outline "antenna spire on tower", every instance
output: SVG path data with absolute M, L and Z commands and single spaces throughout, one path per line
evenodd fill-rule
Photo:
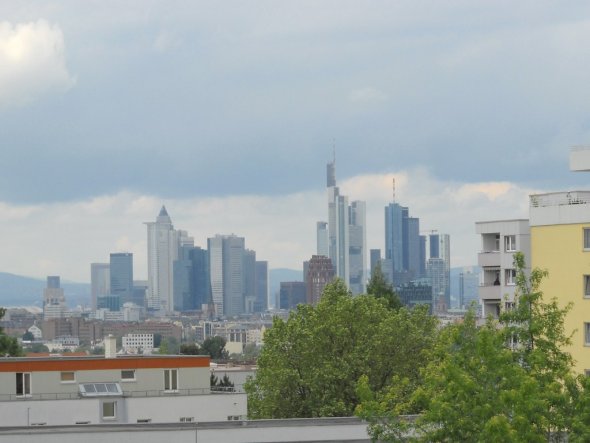
M 335 138 L 333 138 L 333 164 L 335 164 L 336 160 L 336 151 L 335 142 Z
M 392 198 L 393 198 L 392 202 L 395 203 L 396 192 L 395 177 L 393 177 L 392 180 Z

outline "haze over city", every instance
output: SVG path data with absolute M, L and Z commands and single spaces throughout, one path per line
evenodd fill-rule
M 429 3 L 423 2 L 302 2 L 290 3 L 258 2 L 219 4 L 211 2 L 102 2 L 91 5 L 75 1 L 37 2 L 0 2 L 0 229 L 2 236 L 0 271 L 38 277 L 57 273 L 67 280 L 89 281 L 89 263 L 107 260 L 109 252 L 128 251 L 134 253 L 137 278 L 146 278 L 146 234 L 143 222 L 152 221 L 164 203 L 176 227 L 190 232 L 198 246 L 217 233 L 236 233 L 273 268 L 298 268 L 315 250 L 315 221 L 326 219 L 325 166 L 336 146 L 336 176 L 343 193 L 367 203 L 368 248 L 383 248 L 383 207 L 392 200 L 391 179 L 396 177 L 396 199 L 421 220 L 421 230 L 437 229 L 452 236 L 451 266 L 474 265 L 479 245 L 473 222 L 486 218 L 527 218 L 529 193 L 585 187 L 586 179 L 567 170 L 568 148 L 589 141 L 589 93 L 586 84 L 590 5 L 573 1 L 566 9 L 550 2 Z

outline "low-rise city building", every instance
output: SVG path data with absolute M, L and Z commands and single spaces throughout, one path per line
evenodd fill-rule
M 205 356 L 115 356 L 112 346 L 105 346 L 107 357 L 55 357 L 33 358 L 0 358 L 0 427 L 10 426 L 147 423 L 160 423 L 234 420 L 244 418 L 246 414 L 246 394 L 231 392 L 212 393 L 210 389 L 210 358 Z M 114 341 L 115 337 L 108 337 L 105 342 Z

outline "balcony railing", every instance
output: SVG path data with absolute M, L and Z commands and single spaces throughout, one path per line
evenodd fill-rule
M 561 206 L 586 204 L 590 203 L 590 191 L 572 191 L 568 192 L 559 192 L 543 194 L 535 194 L 529 196 L 530 208 L 544 207 Z
M 162 390 L 127 391 L 123 391 L 122 397 L 162 397 L 183 396 L 204 395 L 214 393 L 225 393 L 222 391 L 217 391 L 213 392 L 210 388 L 198 388 L 194 389 L 182 389 L 170 391 Z M 67 393 L 36 393 L 24 396 L 12 394 L 0 394 L 0 401 L 20 401 L 43 400 L 58 400 L 79 399 L 83 398 L 79 392 L 71 392 Z

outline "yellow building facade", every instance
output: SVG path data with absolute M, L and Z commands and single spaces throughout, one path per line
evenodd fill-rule
M 574 359 L 576 371 L 580 373 L 590 372 L 590 192 L 584 191 L 530 195 L 530 214 L 531 266 L 547 270 L 549 275 L 543 280 L 541 288 L 546 302 L 556 297 L 561 308 L 571 303 L 572 307 L 565 320 L 565 332 L 572 335 L 572 345 L 568 350 Z

